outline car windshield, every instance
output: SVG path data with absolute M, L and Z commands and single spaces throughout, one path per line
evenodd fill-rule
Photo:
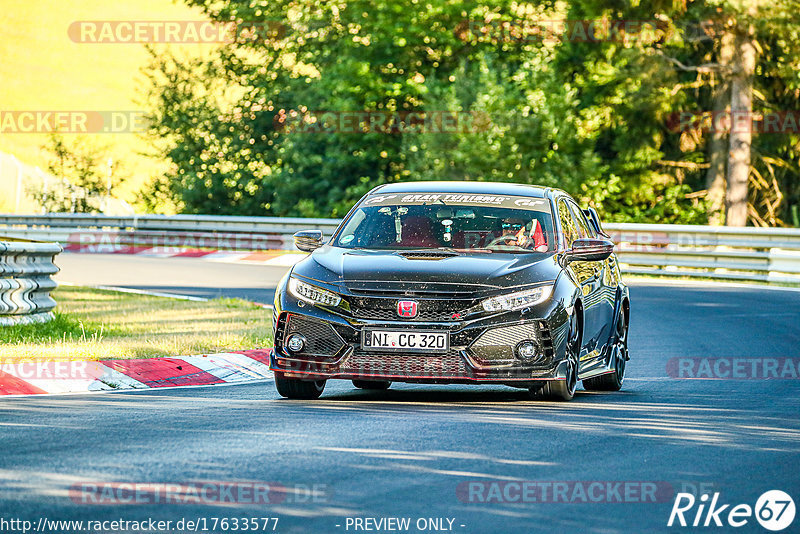
M 334 243 L 337 247 L 385 250 L 439 249 L 470 252 L 543 253 L 556 249 L 550 205 L 546 199 L 530 197 L 441 193 L 410 193 L 406 194 L 377 194 L 366 197 L 348 219 Z

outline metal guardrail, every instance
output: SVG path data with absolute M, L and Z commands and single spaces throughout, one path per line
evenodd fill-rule
M 183 250 L 204 249 L 239 251 L 294 250 L 292 234 L 301 229 L 319 229 L 330 236 L 339 223 L 339 219 L 320 219 L 184 215 L 170 216 L 150 215 L 126 217 L 68 214 L 33 215 L 0 215 L 0 233 L 21 238 L 57 241 L 69 251 L 88 252 L 138 252 L 146 249 L 167 253 Z M 744 228 L 686 225 L 630 224 L 605 224 L 617 246 L 617 252 L 624 273 L 792 283 L 800 283 L 800 229 L 772 228 Z
M 171 216 L 151 215 L 124 217 L 97 215 L 52 214 L 34 216 L 0 215 L 0 233 L 16 237 L 62 243 L 66 251 L 87 252 L 134 252 L 148 247 L 168 252 L 177 249 L 248 250 L 293 250 L 292 234 L 300 229 L 311 227 L 321 229 L 329 236 L 338 225 L 339 219 L 312 219 L 224 216 L 203 216 L 181 215 Z
M 54 317 L 52 311 L 57 304 L 49 294 L 57 285 L 51 276 L 59 271 L 54 262 L 54 257 L 62 251 L 62 247 L 56 243 L 46 243 L 26 242 L 15 240 L 0 241 L 0 326 L 41 322 L 47 322 Z
M 678 225 L 626 224 L 609 224 L 604 227 L 617 245 L 616 249 L 623 272 L 650 275 L 699 277 L 720 279 L 800 284 L 800 229 Z

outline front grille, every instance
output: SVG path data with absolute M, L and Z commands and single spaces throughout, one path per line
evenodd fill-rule
M 439 355 L 389 354 L 354 352 L 347 360 L 340 369 L 340 373 L 352 375 L 369 375 L 436 378 L 461 378 L 469 376 L 464 360 L 458 351 L 452 350 L 445 354 Z
M 292 353 L 292 357 L 334 357 L 345 348 L 345 343 L 330 324 L 295 315 L 289 315 L 288 324 L 285 329 L 283 345 L 285 347 L 286 340 L 291 334 L 296 333 L 301 334 L 307 341 L 306 347 L 298 353 Z
M 461 320 L 458 316 L 454 318 L 453 315 L 459 312 L 444 312 L 433 310 L 418 310 L 417 316 L 413 318 L 403 318 L 398 316 L 396 310 L 361 308 L 354 309 L 351 307 L 354 317 L 361 319 L 379 320 L 386 321 L 407 321 L 440 322 Z
M 398 299 L 418 298 L 436 300 L 447 300 L 451 299 L 464 300 L 471 300 L 489 293 L 499 288 L 492 286 L 446 282 L 396 282 L 386 281 L 378 283 L 370 282 L 351 282 L 345 284 L 346 288 L 354 295 L 368 297 L 380 297 Z
M 402 299 L 389 297 L 383 298 L 351 297 L 349 300 L 351 312 L 355 318 L 388 321 L 409 321 L 436 322 L 459 321 L 467 314 L 466 310 L 474 304 L 474 300 L 456 300 L 452 299 L 430 300 L 418 300 L 418 312 L 415 318 L 404 318 L 397 315 L 397 302 Z

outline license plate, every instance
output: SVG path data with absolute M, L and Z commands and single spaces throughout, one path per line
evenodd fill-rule
M 362 347 L 366 350 L 392 350 L 426 352 L 446 352 L 449 348 L 449 332 L 399 330 L 362 330 Z

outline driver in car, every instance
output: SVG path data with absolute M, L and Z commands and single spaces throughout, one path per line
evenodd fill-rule
M 532 241 L 526 234 L 525 223 L 522 219 L 514 218 L 506 218 L 502 220 L 501 227 L 502 229 L 501 242 L 507 245 L 528 248 L 532 245 Z
M 504 218 L 501 223 L 502 233 L 500 240 L 503 244 L 539 251 L 547 251 L 547 246 L 540 226 L 538 220 L 534 219 L 530 235 L 526 235 L 526 228 L 527 224 L 524 220 L 517 218 Z

